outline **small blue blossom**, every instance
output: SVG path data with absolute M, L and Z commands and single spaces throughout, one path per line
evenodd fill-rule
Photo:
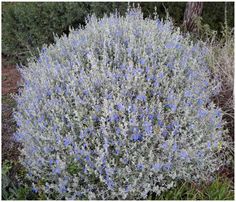
M 142 141 L 142 135 L 137 133 L 135 135 L 134 133 L 131 137 L 133 141 Z
M 207 143 L 207 148 L 210 149 L 211 149 L 211 142 L 209 140 Z
M 69 146 L 71 144 L 71 140 L 68 138 L 64 138 L 64 142 L 63 142 L 65 147 Z
M 156 171 L 160 171 L 161 167 L 162 167 L 160 163 L 156 163 L 151 167 Z
M 168 171 L 171 170 L 172 166 L 172 164 L 173 163 L 169 162 L 163 165 L 163 169 Z
M 122 104 L 117 104 L 117 108 L 118 110 L 123 112 L 124 110 L 125 112 L 125 106 Z
M 100 119 L 99 118 L 97 115 L 93 115 L 92 118 L 93 121 L 95 122 L 99 122 Z
M 145 65 L 145 59 L 141 59 L 140 62 L 141 65 Z
M 162 136 L 167 137 L 168 133 L 167 129 L 166 131 L 165 129 L 162 133 Z
M 59 192 L 61 193 L 65 193 L 66 192 L 66 188 L 63 184 L 61 187 L 60 185 Z
M 171 42 L 168 42 L 165 46 L 165 48 L 169 49 L 173 49 L 175 46 L 175 44 Z
M 188 90 L 184 92 L 184 96 L 187 97 L 192 97 L 192 93 Z
M 113 122 L 118 122 L 120 117 L 119 116 L 117 113 L 115 113 L 110 116 L 110 121 Z
M 158 124 L 161 128 L 162 127 L 164 126 L 164 122 L 162 120 L 158 120 Z
M 180 153 L 180 157 L 183 159 L 187 159 L 188 158 L 188 154 L 187 151 L 182 150 Z
M 178 148 L 177 143 L 175 142 L 172 147 L 173 152 L 176 152 Z
M 115 128 L 116 134 L 120 134 L 121 133 L 121 129 L 118 127 Z
M 177 49 L 181 49 L 183 47 L 179 44 L 178 44 L 174 47 Z
M 203 99 L 198 99 L 197 101 L 197 105 L 200 106 L 202 106 L 204 103 Z
M 36 187 L 32 187 L 32 191 L 35 193 L 38 193 L 38 189 Z
M 164 79 L 164 73 L 162 72 L 160 73 L 159 73 L 158 77 L 162 79 L 163 77 Z
M 118 149 L 116 149 L 115 152 L 116 155 L 119 155 L 120 154 L 120 150 Z
M 60 174 L 61 172 L 60 168 L 56 167 L 53 171 L 54 174 Z
M 142 163 L 138 163 L 140 164 L 137 164 L 137 169 L 139 170 L 143 170 L 144 166 Z
M 144 129 L 147 134 L 151 134 L 152 132 L 152 124 L 149 122 L 145 121 L 143 124 Z
M 162 143 L 161 147 L 166 150 L 168 147 L 168 146 L 167 142 L 163 142 L 165 143 Z
M 175 112 L 177 110 L 177 106 L 174 104 L 167 104 L 164 106 L 170 108 L 172 112 Z
M 199 109 L 198 112 L 197 116 L 199 117 L 197 118 L 203 118 L 207 115 L 207 111 L 203 110 L 204 109 Z
M 147 101 L 146 100 L 146 95 L 140 94 L 142 95 L 138 95 L 137 98 L 139 100 L 143 102 Z
M 113 180 L 109 177 L 108 178 L 107 176 L 105 181 L 108 187 L 108 190 L 113 190 L 114 188 L 114 184 Z
M 174 137 L 175 136 L 179 133 L 178 130 L 175 129 L 173 132 Z

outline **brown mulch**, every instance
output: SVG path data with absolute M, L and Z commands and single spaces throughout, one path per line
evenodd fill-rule
M 11 93 L 16 93 L 17 91 L 17 83 L 20 79 L 20 75 L 18 71 L 17 70 L 14 65 L 7 65 L 2 68 L 2 95 L 5 95 Z
M 2 161 L 9 160 L 17 160 L 19 155 L 19 143 L 15 142 L 13 136 L 16 130 L 16 125 L 13 116 L 13 109 L 14 109 L 16 105 L 15 100 L 10 96 L 12 95 L 16 93 L 17 93 L 17 83 L 20 79 L 20 75 L 15 66 L 13 65 L 3 65 L 2 68 Z

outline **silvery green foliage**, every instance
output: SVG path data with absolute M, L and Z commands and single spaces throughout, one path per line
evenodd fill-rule
M 37 61 L 31 61 L 27 68 L 20 68 L 24 82 L 24 87 L 21 93 L 17 98 L 18 108 L 14 115 L 19 127 L 15 137 L 23 144 L 21 162 L 29 172 L 28 177 L 33 183 L 33 189 L 37 192 L 44 192 L 48 198 L 61 199 L 139 199 L 146 198 L 148 193 L 154 192 L 158 194 L 174 186 L 178 180 L 193 181 L 197 182 L 211 179 L 212 173 L 218 169 L 224 162 L 221 150 L 227 145 L 223 140 L 224 134 L 221 110 L 214 105 L 210 98 L 217 93 L 220 87 L 211 76 L 205 61 L 206 48 L 199 43 L 193 44 L 188 36 L 183 37 L 178 29 L 174 28 L 172 22 L 168 20 L 159 20 L 143 19 L 140 9 L 131 9 L 124 18 L 116 14 L 100 19 L 92 16 L 84 29 L 72 30 L 70 34 L 57 39 L 55 44 L 43 49 Z

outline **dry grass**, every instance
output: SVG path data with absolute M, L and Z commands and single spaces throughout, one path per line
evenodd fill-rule
M 221 82 L 221 86 L 220 93 L 215 98 L 216 104 L 222 108 L 225 114 L 226 119 L 229 124 L 229 131 L 233 139 L 234 133 L 234 78 L 234 39 L 232 31 L 227 30 L 226 26 L 223 33 L 223 38 L 219 41 L 214 40 L 207 44 L 210 50 L 209 55 L 209 64 L 211 68 L 214 77 L 219 79 L 219 82 Z

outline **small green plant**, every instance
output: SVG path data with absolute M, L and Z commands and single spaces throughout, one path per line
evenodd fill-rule
M 2 200 L 19 200 L 36 199 L 38 198 L 37 194 L 33 192 L 31 188 L 25 180 L 25 172 L 23 168 L 18 170 L 19 176 L 13 176 L 13 170 L 16 165 L 17 162 L 11 161 L 4 161 L 2 167 Z

